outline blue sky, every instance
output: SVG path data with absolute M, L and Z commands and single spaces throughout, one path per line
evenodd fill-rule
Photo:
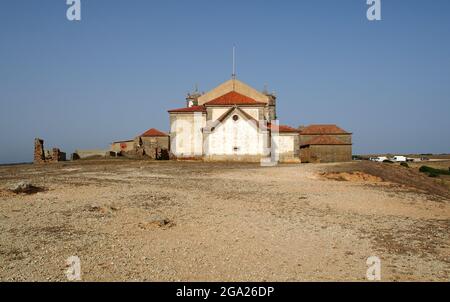
M 218 1 L 82 0 L 82 21 L 70 23 L 66 18 L 66 0 L 27 1 L 23 0 L 1 0 L 0 7 L 0 163 L 32 161 L 33 137 L 43 137 L 47 147 L 57 146 L 69 153 L 76 149 L 106 148 L 111 141 L 130 138 L 152 127 L 167 131 L 169 127 L 167 110 L 184 106 L 184 96 L 197 83 L 204 92 L 229 79 L 232 71 L 231 57 L 232 45 L 237 46 L 237 70 L 239 79 L 261 90 L 266 83 L 278 94 L 278 115 L 281 123 L 295 126 L 316 123 L 336 123 L 354 134 L 354 153 L 450 153 L 450 0 L 382 0 L 382 22 L 369 22 L 366 17 L 366 0 Z

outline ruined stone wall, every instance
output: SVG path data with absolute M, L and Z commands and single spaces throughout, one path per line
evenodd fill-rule
M 38 138 L 36 138 L 34 144 L 34 163 L 37 164 L 41 163 L 45 163 L 44 143 L 44 141 Z
M 168 159 L 169 152 L 170 148 L 170 140 L 168 136 L 166 137 L 140 137 L 140 145 L 141 143 L 140 149 L 144 150 L 143 154 L 153 159 Z
M 66 153 L 59 151 L 61 150 L 57 148 L 53 148 L 52 151 L 52 157 L 51 161 L 53 162 L 66 161 Z
M 50 151 L 51 150 L 45 150 L 44 147 L 44 141 L 41 139 L 37 138 L 35 139 L 34 148 L 34 163 L 37 164 L 47 163 L 54 162 L 66 161 L 66 153 L 62 152 L 58 148 L 54 148 Z

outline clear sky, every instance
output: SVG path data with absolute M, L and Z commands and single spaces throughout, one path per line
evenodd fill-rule
M 450 153 L 450 0 L 382 0 L 382 22 L 368 22 L 366 0 L 297 0 L 293 1 L 257 0 L 226 1 L 174 0 L 82 0 L 81 22 L 71 22 L 66 19 L 66 0 L 27 1 L 23 0 L 0 0 L 0 163 L 32 161 L 34 136 L 43 138 L 47 148 L 57 146 L 69 154 L 75 149 L 107 148 L 111 141 L 131 138 L 153 127 L 166 131 L 170 128 L 167 110 L 185 106 L 185 94 L 197 83 L 204 92 L 229 79 L 232 71 L 231 56 L 233 44 L 237 46 L 237 70 L 239 79 L 262 91 L 265 83 L 278 94 L 278 115 L 280 123 L 295 126 L 317 123 L 336 123 L 354 134 L 354 153 Z

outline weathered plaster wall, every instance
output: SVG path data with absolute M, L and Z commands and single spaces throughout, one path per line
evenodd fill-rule
M 233 155 L 237 156 L 248 155 L 262 155 L 264 152 L 264 137 L 258 130 L 257 125 L 251 121 L 246 120 L 242 114 L 235 112 L 218 127 L 214 129 L 214 131 L 206 136 L 206 147 L 205 154 L 209 156 L 216 155 L 226 155 L 228 156 Z M 240 118 L 236 121 L 232 120 L 234 115 L 238 115 Z
M 125 141 L 123 142 L 116 142 L 111 144 L 111 151 L 118 153 L 121 152 L 129 152 L 134 150 L 135 148 L 135 142 L 133 141 Z M 88 155 L 86 156 L 93 156 L 88 154 L 94 152 L 89 152 L 92 150 L 82 151 Z M 98 150 L 93 150 L 95 151 L 94 153 Z M 82 156 L 79 153 L 80 157 Z
M 299 154 L 299 135 L 290 133 L 281 133 L 277 136 L 273 136 L 273 141 L 275 144 L 275 149 L 279 157 L 279 161 L 300 161 Z
M 170 119 L 171 131 L 170 136 L 171 140 L 170 144 L 171 148 L 171 153 L 177 157 L 201 157 L 203 154 L 203 137 L 202 128 L 206 126 L 206 115 L 201 113 L 190 113 L 188 114 L 171 114 Z
M 260 109 L 256 108 L 250 108 L 242 107 L 244 108 L 240 108 L 256 120 L 258 121 L 263 119 L 263 115 L 260 115 Z
M 210 113 L 211 111 L 211 115 L 210 119 L 208 116 L 208 120 L 216 121 L 219 118 L 224 114 L 230 109 L 229 107 L 225 108 L 226 107 L 219 107 L 217 108 L 211 108 Z

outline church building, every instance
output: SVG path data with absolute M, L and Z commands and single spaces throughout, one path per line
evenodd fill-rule
M 188 95 L 186 107 L 168 111 L 170 116 L 170 123 L 171 155 L 178 159 L 201 159 L 207 161 L 246 161 L 255 162 L 268 159 L 279 162 L 300 162 L 300 145 L 299 130 L 291 127 L 277 124 L 276 104 L 277 100 L 275 95 L 267 92 L 261 92 L 234 78 L 220 85 L 207 93 L 201 94 L 196 92 Z

